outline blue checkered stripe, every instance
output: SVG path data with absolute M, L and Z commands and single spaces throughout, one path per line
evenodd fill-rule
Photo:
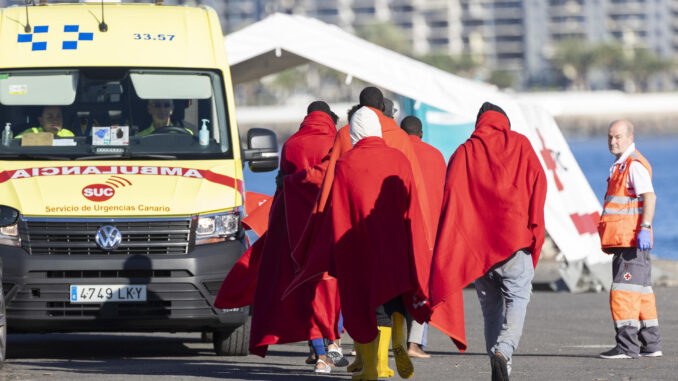
M 64 40 L 62 44 L 62 50 L 76 50 L 78 47 L 78 41 L 93 41 L 93 33 L 89 32 L 85 33 L 79 31 L 79 25 L 64 25 L 64 32 L 69 34 L 73 36 L 74 40 Z
M 66 35 L 66 37 L 62 43 L 62 50 L 78 50 L 78 42 L 83 41 L 93 41 L 93 32 L 80 32 L 79 25 L 64 25 L 63 31 Z M 45 51 L 47 48 L 47 41 L 35 41 L 35 38 L 39 40 L 41 34 L 45 34 L 49 32 L 49 26 L 45 25 L 35 26 L 32 33 L 24 34 L 19 33 L 17 43 L 31 43 L 31 51 Z
M 34 41 L 33 39 L 34 35 L 44 34 L 48 33 L 49 26 L 35 26 L 33 29 L 33 33 L 25 34 L 18 34 L 18 43 L 31 43 L 31 51 L 42 51 L 46 50 L 47 42 L 43 41 Z

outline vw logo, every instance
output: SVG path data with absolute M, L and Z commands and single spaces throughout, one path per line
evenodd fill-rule
M 95 240 L 99 247 L 105 250 L 112 250 L 117 248 L 120 244 L 122 240 L 122 235 L 118 228 L 114 226 L 108 225 L 104 225 L 98 229 L 95 235 Z

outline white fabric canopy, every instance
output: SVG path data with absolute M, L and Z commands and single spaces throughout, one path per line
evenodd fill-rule
M 527 136 L 544 166 L 548 179 L 548 191 L 545 211 L 546 229 L 569 263 L 582 261 L 592 268 L 609 262 L 610 258 L 601 251 L 593 216 L 601 211 L 601 206 L 576 161 L 554 119 L 544 110 L 532 104 L 523 103 L 489 85 L 462 78 L 358 38 L 334 26 L 307 17 L 276 14 L 226 36 L 226 47 L 234 83 L 241 83 L 312 61 L 344 73 L 350 78 L 355 77 L 397 94 L 428 104 L 453 114 L 461 120 L 473 122 L 482 103 L 488 101 L 497 104 L 507 112 L 513 129 Z M 601 286 L 608 288 L 611 282 L 609 268 L 605 266 L 607 270 L 595 275 Z

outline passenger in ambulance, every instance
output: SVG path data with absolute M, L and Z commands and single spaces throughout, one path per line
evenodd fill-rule
M 43 106 L 37 119 L 40 125 L 39 127 L 32 127 L 25 130 L 16 136 L 15 138 L 20 138 L 27 133 L 50 132 L 56 137 L 73 137 L 75 136 L 73 132 L 67 129 L 63 128 L 63 115 L 61 107 L 57 106 Z
M 139 136 L 146 136 L 151 134 L 160 129 L 168 127 L 174 127 L 174 129 L 181 129 L 182 127 L 172 125 L 171 117 L 174 111 L 174 102 L 170 99 L 153 99 L 148 101 L 147 110 L 152 119 L 151 125 L 137 134 Z M 183 128 L 187 134 L 193 135 L 193 132 L 189 129 Z M 166 132 L 179 132 L 170 130 Z

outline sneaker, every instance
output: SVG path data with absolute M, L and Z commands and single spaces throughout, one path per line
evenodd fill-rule
M 663 354 L 661 350 L 657 350 L 659 351 L 649 352 L 641 352 L 640 355 L 642 357 L 662 357 L 663 355 Z
M 602 353 L 598 356 L 603 359 L 630 359 L 635 358 L 627 354 L 617 347 L 615 347 L 610 350 Z
M 499 352 L 495 352 L 491 357 L 492 381 L 509 381 L 508 369 L 507 365 L 507 361 L 503 354 Z
M 332 361 L 335 367 L 344 367 L 349 365 L 349 362 L 343 355 L 341 347 L 336 347 L 338 348 L 328 348 L 327 355 Z

